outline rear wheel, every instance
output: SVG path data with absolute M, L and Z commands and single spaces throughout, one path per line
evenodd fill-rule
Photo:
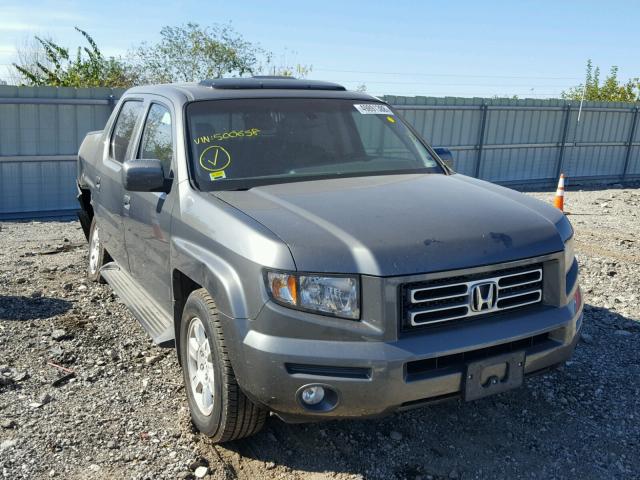
M 200 432 L 210 437 L 215 444 L 234 440 L 255 434 L 262 428 L 269 412 L 255 404 L 245 396 L 237 383 L 229 357 L 215 303 L 206 290 L 200 289 L 191 293 L 186 302 L 182 318 L 180 337 L 180 353 L 186 392 L 193 422 Z
M 110 258 L 103 245 L 101 238 L 100 230 L 96 223 L 95 216 L 91 222 L 89 236 L 89 249 L 87 274 L 90 280 L 97 282 L 101 282 L 103 281 L 100 274 L 100 269 L 104 264 L 109 262 Z

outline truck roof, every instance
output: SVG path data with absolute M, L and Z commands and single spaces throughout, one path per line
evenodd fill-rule
M 125 94 L 156 94 L 177 100 L 188 101 L 214 99 L 269 98 L 340 98 L 362 100 L 377 100 L 376 98 L 361 92 L 348 91 L 344 86 L 334 83 L 314 80 L 298 79 L 290 77 L 268 76 L 255 76 L 240 78 L 225 78 L 205 80 L 199 82 L 163 84 L 134 87 L 128 90 Z

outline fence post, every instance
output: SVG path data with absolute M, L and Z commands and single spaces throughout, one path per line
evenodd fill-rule
M 623 182 L 627 177 L 629 164 L 633 141 L 637 124 L 638 115 L 639 109 L 637 105 L 633 110 L 633 118 L 626 150 L 624 166 L 622 178 Z
M 475 169 L 475 178 L 479 178 L 481 167 L 482 156 L 484 143 L 485 131 L 488 108 L 488 106 L 485 102 L 481 106 L 482 115 L 481 113 L 481 123 L 478 144 L 478 151 L 476 164 Z
M 571 104 L 566 104 L 565 109 L 563 127 L 557 162 L 555 179 L 559 178 L 559 177 L 562 172 L 566 140 L 568 132 L 569 121 L 571 112 Z
M 107 100 L 110 108 L 112 112 L 114 108 L 116 103 L 115 100 L 115 96 L 112 94 L 110 94 Z

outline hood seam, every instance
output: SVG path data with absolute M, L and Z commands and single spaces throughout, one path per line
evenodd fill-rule
M 298 271 L 298 267 L 295 258 L 291 249 L 289 245 L 283 238 L 270 228 L 266 225 L 244 211 L 220 197 L 214 193 L 212 195 L 217 199 L 237 211 L 256 222 L 270 232 L 285 245 L 290 254 L 292 260 L 296 271 Z

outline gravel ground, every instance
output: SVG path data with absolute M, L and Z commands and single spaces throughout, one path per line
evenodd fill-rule
M 575 229 L 582 284 L 587 303 L 583 335 L 573 359 L 557 371 L 529 379 L 523 388 L 468 404 L 455 401 L 374 420 L 287 425 L 272 416 L 263 432 L 251 439 L 216 447 L 191 429 L 180 372 L 173 350 L 156 347 L 107 286 L 87 282 L 84 272 L 87 249 L 77 221 L 0 222 L 0 470 L 4 478 L 192 478 L 197 471 L 215 479 L 294 478 L 299 479 L 584 478 L 640 478 L 640 223 L 640 189 L 612 189 L 568 192 L 567 207 Z M 551 193 L 530 193 L 550 202 Z

